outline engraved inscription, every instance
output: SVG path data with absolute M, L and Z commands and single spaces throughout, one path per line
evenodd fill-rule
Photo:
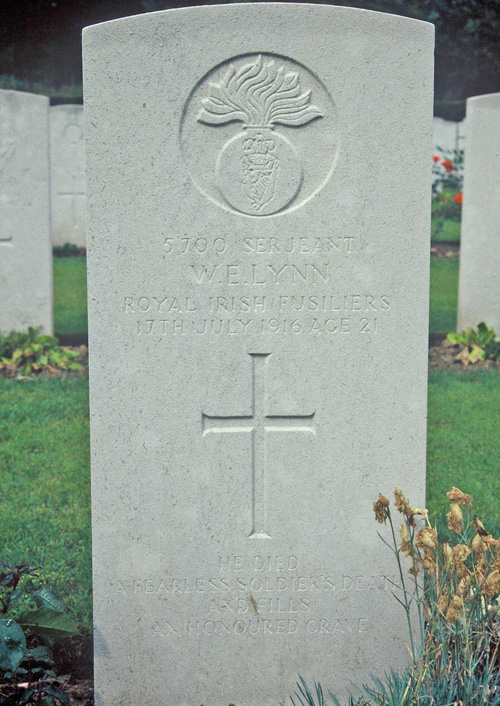
M 164 615 L 165 619 L 155 623 L 153 631 L 158 637 L 171 638 L 181 635 L 191 636 L 217 634 L 249 635 L 262 633 L 269 634 L 328 634 L 338 637 L 368 632 L 373 626 L 367 617 L 345 618 L 336 616 L 336 603 L 347 600 L 356 601 L 360 592 L 369 594 L 390 593 L 400 586 L 396 576 L 376 575 L 350 575 L 339 572 L 309 575 L 302 571 L 297 555 L 278 555 L 256 554 L 240 555 L 231 554 L 218 556 L 218 576 L 179 578 L 166 574 L 155 578 L 141 578 L 111 581 L 112 595 L 125 599 L 139 597 L 151 600 L 159 599 L 163 606 L 168 595 L 168 605 L 175 606 L 187 601 L 191 606 L 198 605 L 200 609 L 183 621 L 171 615 Z
M 249 54 L 235 57 L 211 70 L 194 88 L 186 105 L 181 124 L 181 142 L 184 156 L 195 184 L 206 195 L 224 209 L 247 216 L 267 216 L 280 214 L 302 204 L 322 188 L 333 171 L 339 144 L 336 108 L 326 88 L 308 68 L 287 57 L 270 54 Z
M 272 354 L 250 354 L 252 361 L 252 391 L 251 414 L 244 416 L 218 416 L 208 415 L 202 412 L 202 428 L 204 436 L 210 433 L 249 433 L 251 437 L 251 466 L 252 490 L 251 494 L 252 514 L 252 527 L 248 538 L 270 538 L 267 525 L 267 511 L 266 480 L 267 460 L 266 437 L 267 432 L 302 432 L 315 434 L 314 421 L 315 412 L 308 415 L 270 415 L 266 413 L 266 375 L 267 363 Z
M 268 337 L 305 335 L 316 336 L 343 336 L 353 334 L 377 334 L 380 324 L 391 310 L 391 298 L 387 295 L 363 294 L 359 293 L 347 295 L 328 294 L 320 295 L 297 295 L 280 293 L 275 295 L 248 295 L 227 296 L 217 295 L 200 297 L 152 296 L 124 296 L 122 308 L 126 314 L 134 316 L 135 332 L 137 336 L 165 338 L 172 336 L 242 336 L 256 334 Z

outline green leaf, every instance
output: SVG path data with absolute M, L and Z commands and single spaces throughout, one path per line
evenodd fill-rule
M 42 607 L 37 610 L 29 613 L 24 614 L 18 618 L 18 623 L 25 629 L 29 629 L 36 634 L 47 637 L 60 638 L 77 634 L 78 630 L 76 625 L 72 619 L 66 614 L 47 607 Z
M 58 346 L 58 339 L 54 337 L 47 335 L 42 335 L 38 337 L 37 342 L 41 344 L 45 347 L 49 347 L 54 348 L 52 347 Z
M 14 672 L 23 660 L 26 649 L 26 642 L 24 632 L 18 623 L 11 619 L 0 619 L 0 670 Z
M 46 695 L 42 696 L 41 705 L 42 706 L 57 706 L 55 700 L 51 697 L 53 696 Z
M 11 591 L 9 599 L 9 605 L 11 605 L 21 598 L 24 594 L 25 593 L 23 589 L 18 588 L 12 591 Z
M 484 354 L 485 356 L 484 350 L 479 346 L 475 344 L 474 344 L 470 353 L 469 354 L 469 361 L 473 364 L 480 360 L 484 359 Z
M 63 706 L 70 706 L 70 700 L 68 696 L 64 690 L 58 687 L 51 685 L 47 685 L 44 689 L 46 693 L 51 695 L 60 701 Z
M 62 613 L 65 609 L 65 605 L 63 600 L 59 593 L 48 587 L 44 587 L 34 592 L 33 596 L 39 608 L 43 608 L 43 607 L 51 609 L 56 612 Z
M 15 702 L 15 706 L 24 706 L 25 704 L 29 704 L 31 698 L 35 693 L 35 689 L 33 688 L 28 688 L 23 692 L 18 701 Z
M 14 578 L 14 574 L 13 572 L 10 572 L 6 573 L 0 574 L 0 585 L 3 586 L 9 586 L 13 580 Z
M 32 657 L 30 658 L 36 661 L 52 662 L 52 653 L 50 649 L 46 646 L 38 646 L 30 650 L 26 654 L 26 658 Z

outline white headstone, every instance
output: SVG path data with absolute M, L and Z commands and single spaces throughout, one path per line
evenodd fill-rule
M 336 691 L 405 660 L 405 625 L 384 575 L 395 576 L 394 560 L 378 537 L 371 507 L 379 491 L 404 485 L 414 502 L 424 502 L 432 105 L 433 26 L 390 15 L 333 6 L 261 3 L 180 9 L 123 19 L 84 30 L 89 219 L 89 318 L 92 353 L 93 518 L 97 702 L 100 706 L 205 705 L 272 706 L 289 697 L 299 673 Z
M 465 157 L 460 256 L 458 319 L 457 330 L 461 331 L 471 327 L 475 328 L 483 320 L 500 335 L 500 232 L 498 224 L 500 211 L 500 93 L 472 97 L 467 100 L 467 149 Z
M 434 117 L 433 122 L 433 153 L 442 157 L 443 159 L 452 157 L 452 153 L 456 151 L 465 149 L 465 120 L 458 122 L 446 120 L 439 117 Z
M 41 328 L 43 333 L 53 333 L 52 298 L 52 256 L 49 213 L 48 120 L 49 99 L 43 96 L 7 90 L 0 90 L 0 333 L 26 330 L 30 326 Z
M 83 105 L 59 105 L 50 108 L 51 186 L 52 230 L 52 245 L 62 246 L 67 242 L 82 247 L 86 247 L 85 183 L 85 164 L 84 141 Z

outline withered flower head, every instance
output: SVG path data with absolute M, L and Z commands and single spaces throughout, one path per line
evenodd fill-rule
M 473 538 L 471 544 L 474 554 L 484 554 L 488 549 L 488 545 L 482 538 L 478 532 Z
M 416 539 L 416 545 L 420 548 L 436 549 L 439 545 L 437 537 L 437 533 L 435 529 L 428 527 L 424 527 L 418 531 Z
M 447 588 L 445 588 L 440 595 L 437 602 L 437 606 L 439 611 L 444 615 L 447 609 L 448 605 L 448 593 L 446 589 Z
M 484 526 L 481 521 L 480 521 L 476 515 L 474 515 L 473 518 L 473 522 L 476 529 L 478 535 L 482 537 L 490 536 L 489 535 L 489 533 L 485 530 Z
M 451 563 L 453 558 L 453 554 L 452 549 L 448 543 L 443 543 L 442 548 L 444 564 L 446 569 Z
M 379 497 L 377 501 L 373 503 L 373 507 L 376 521 L 380 523 L 385 523 L 388 517 L 389 500 L 379 493 Z
M 460 580 L 457 587 L 457 591 L 458 595 L 462 596 L 468 596 L 472 580 L 471 575 L 464 575 Z
M 497 568 L 488 574 L 486 578 L 482 584 L 481 589 L 484 595 L 493 595 L 500 594 L 500 572 Z
M 456 622 L 460 621 L 460 609 L 463 605 L 463 600 L 460 596 L 456 595 L 452 597 L 450 604 L 446 613 L 446 619 L 449 623 Z
M 432 574 L 436 573 L 437 566 L 435 558 L 431 549 L 425 548 L 424 552 L 424 557 L 422 561 L 422 566 L 428 573 Z
M 464 544 L 458 544 L 452 548 L 452 562 L 455 567 L 459 564 L 464 563 L 467 558 L 471 552 L 470 548 Z
M 412 552 L 411 542 L 410 537 L 406 523 L 403 523 L 400 528 L 399 532 L 400 532 L 401 541 L 400 546 L 402 553 L 406 556 L 411 556 Z
M 471 508 L 472 502 L 472 497 L 469 495 L 464 493 L 459 489 L 454 486 L 451 490 L 446 493 L 446 496 L 449 500 L 459 504 L 461 506 L 467 505 Z
M 409 504 L 407 500 L 400 489 L 396 488 L 394 491 L 395 501 L 396 506 L 398 511 L 406 516 L 410 516 L 410 508 Z
M 490 535 L 486 535 L 488 536 L 484 537 L 484 541 L 489 545 L 495 548 L 497 552 L 497 554 L 500 553 L 500 539 L 495 539 Z
M 471 552 L 470 548 L 464 544 L 460 544 L 453 547 L 452 552 L 452 563 L 455 568 L 458 579 L 468 575 L 469 575 L 469 570 L 465 567 L 465 562 L 467 558 Z
M 460 533 L 462 531 L 464 523 L 462 511 L 458 503 L 453 503 L 450 508 L 450 511 L 447 515 L 448 524 L 448 528 L 456 533 Z

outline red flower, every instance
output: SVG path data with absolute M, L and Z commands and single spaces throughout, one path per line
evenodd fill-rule
M 452 170 L 454 166 L 453 162 L 449 160 L 443 160 L 441 163 L 447 173 L 450 173 Z
M 435 162 L 439 162 L 441 158 L 439 157 L 441 156 L 435 155 L 433 157 L 433 161 Z
M 463 194 L 460 192 L 454 196 L 454 202 L 460 205 L 462 205 L 463 199 Z

